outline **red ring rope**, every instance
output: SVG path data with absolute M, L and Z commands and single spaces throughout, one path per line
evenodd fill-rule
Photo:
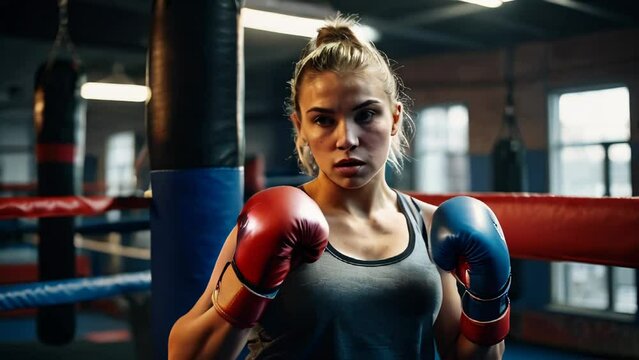
M 639 198 L 598 198 L 555 196 L 551 195 L 490 193 L 474 193 L 469 195 L 483 201 L 491 207 L 497 216 L 503 228 L 512 258 L 518 258 L 551 261 L 573 261 L 597 264 L 639 268 Z M 0 219 L 29 217 L 72 216 L 82 215 L 86 216 L 97 215 L 110 210 L 148 208 L 152 199 L 145 198 L 113 198 L 101 196 L 87 197 L 66 196 L 62 197 L 28 198 L 30 197 L 0 199 Z M 457 194 L 434 195 L 411 193 L 411 195 L 423 201 L 436 205 Z
M 135 209 L 148 208 L 151 202 L 150 198 L 130 197 L 119 197 L 93 196 L 89 197 L 77 196 L 59 196 L 57 197 L 29 197 L 7 198 L 0 198 L 0 220 L 5 219 L 11 219 L 27 217 L 53 217 L 76 216 L 80 215 L 87 216 L 91 216 L 98 215 L 110 210 L 127 209 Z
M 474 193 L 469 195 L 483 201 L 494 211 L 502 226 L 511 256 L 515 258 L 532 259 L 551 261 L 570 261 L 637 268 L 639 267 L 639 197 L 611 198 L 570 197 L 547 195 L 504 193 Z M 438 195 L 420 194 L 412 193 L 414 197 L 432 204 L 437 205 L 456 194 Z

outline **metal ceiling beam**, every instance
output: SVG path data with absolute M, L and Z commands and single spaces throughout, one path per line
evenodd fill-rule
M 330 16 L 335 15 L 336 11 L 328 4 L 312 3 L 306 3 L 301 1 L 285 0 L 245 0 L 244 7 L 258 10 L 275 12 L 290 15 L 315 18 L 324 18 Z
M 121 10 L 131 11 L 140 14 L 151 14 L 152 8 L 152 0 L 137 0 L 133 1 L 129 0 L 107 0 L 109 1 L 101 0 L 74 0 L 70 6 L 73 6 L 74 3 L 84 3 L 92 5 L 103 6 L 107 5 L 111 7 L 117 8 Z
M 435 9 L 431 9 L 404 16 L 401 19 L 401 23 L 406 25 L 423 26 L 430 25 L 449 20 L 455 19 L 461 17 L 470 15 L 488 10 L 488 8 L 464 3 L 456 3 L 449 5 L 440 7 Z
M 571 9 L 577 11 L 617 23 L 627 25 L 636 25 L 637 21 L 630 17 L 595 5 L 588 4 L 575 0 L 545 0 L 546 2 Z
M 478 20 L 499 26 L 506 29 L 533 36 L 539 38 L 543 38 L 547 37 L 551 35 L 547 30 L 539 27 L 527 24 L 520 21 L 514 21 L 506 17 L 490 16 L 492 17 L 483 17 L 480 19 L 476 19 Z
M 457 3 L 416 13 L 402 18 L 400 23 L 418 26 L 427 26 L 447 21 L 488 11 L 492 9 L 465 3 Z M 544 37 L 549 35 L 546 31 L 538 27 L 501 17 L 493 16 L 489 17 L 481 17 L 482 20 L 508 29 L 538 37 Z M 510 4 L 506 6 L 514 6 Z
M 386 34 L 396 37 L 416 42 L 415 46 L 426 44 L 440 44 L 472 50 L 482 48 L 483 44 L 471 39 L 452 35 L 444 33 L 427 30 L 412 26 L 405 22 L 403 18 L 396 21 L 389 21 L 362 15 L 360 18 L 361 23 L 374 27 L 381 33 L 382 37 Z M 290 15 L 307 16 L 318 18 L 323 18 L 334 15 L 338 12 L 333 8 L 325 4 L 315 3 L 305 3 L 300 1 L 286 0 L 247 0 L 245 6 L 256 9 L 268 11 L 273 11 Z M 467 9 L 472 7 L 462 6 Z
M 376 18 L 368 17 L 362 17 L 362 23 L 366 24 L 375 28 L 381 32 L 382 37 L 386 34 L 401 38 L 407 40 L 416 41 L 415 46 L 426 44 L 435 44 L 461 48 L 463 49 L 474 50 L 483 48 L 486 45 L 481 42 L 468 38 L 430 30 L 419 28 L 415 26 L 405 25 L 402 20 L 392 21 L 387 21 Z

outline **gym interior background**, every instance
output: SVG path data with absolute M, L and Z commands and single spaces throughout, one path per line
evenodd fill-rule
M 523 191 L 576 196 L 637 196 L 639 187 L 639 146 L 639 11 L 633 1 L 582 0 L 508 1 L 495 9 L 453 0 L 414 1 L 326 0 L 246 0 L 245 8 L 320 19 L 336 13 L 358 14 L 362 22 L 379 32 L 376 46 L 398 63 L 398 70 L 414 103 L 408 104 L 416 127 L 410 160 L 402 174 L 387 173 L 391 184 L 400 189 L 433 193 L 500 191 L 495 186 L 495 147 L 503 137 L 514 136 L 525 151 Z M 517 260 L 514 265 L 517 286 L 513 295 L 512 342 L 532 353 L 569 358 L 639 358 L 639 325 L 636 269 L 569 263 Z M 33 93 L 36 69 L 48 57 L 59 29 L 58 1 L 2 0 L 0 4 L 0 196 L 5 197 L 29 195 L 29 185 L 37 181 L 33 111 Z M 307 38 L 245 28 L 244 33 L 245 92 L 244 113 L 247 158 L 256 158 L 262 167 L 266 186 L 300 183 L 306 179 L 300 175 L 293 152 L 290 124 L 284 114 L 284 101 L 293 64 Z M 114 81 L 145 85 L 152 0 L 72 0 L 68 2 L 68 32 L 90 82 Z M 149 187 L 149 166 L 145 151 L 145 103 L 88 100 L 84 172 L 85 194 L 117 196 L 140 194 Z M 80 317 L 78 340 L 62 349 L 36 346 L 29 311 L 0 314 L 0 353 L 19 358 L 89 356 L 98 357 L 115 350 L 120 358 L 144 357 L 130 345 L 143 336 L 130 315 L 145 308 L 132 298 L 86 304 L 85 309 L 93 317 Z M 95 275 L 149 266 L 144 258 L 96 255 L 87 253 L 86 273 Z M 100 243 L 148 247 L 148 233 L 108 234 L 84 241 L 100 249 Z M 27 264 L 35 254 L 0 248 L 0 263 L 10 263 L 22 255 Z M 16 275 L 0 266 L 0 283 L 16 282 Z M 1 231 L 3 244 L 14 240 L 15 233 Z M 106 215 L 113 218 L 129 216 L 113 212 Z M 21 281 L 28 281 L 31 275 L 24 273 Z

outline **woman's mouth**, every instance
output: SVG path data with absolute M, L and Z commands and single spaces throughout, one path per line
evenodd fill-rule
M 365 162 L 361 160 L 352 158 L 344 159 L 337 162 L 334 167 L 337 172 L 343 176 L 350 177 L 356 175 L 359 171 L 362 166 L 365 165 Z

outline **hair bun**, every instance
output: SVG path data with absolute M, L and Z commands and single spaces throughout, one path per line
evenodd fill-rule
M 361 47 L 362 45 L 358 38 L 349 26 L 341 25 L 329 25 L 318 29 L 318 34 L 315 42 L 316 48 L 323 44 L 344 42 L 348 42 L 356 45 Z

